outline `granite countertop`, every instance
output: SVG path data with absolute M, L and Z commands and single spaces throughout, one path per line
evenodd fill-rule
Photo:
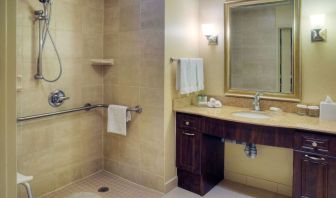
M 251 109 L 236 107 L 229 106 L 225 106 L 221 108 L 214 108 L 191 106 L 182 106 L 180 107 L 175 107 L 174 110 L 176 112 L 185 113 L 213 118 L 218 119 L 237 122 L 267 126 L 272 126 L 277 127 L 298 129 L 309 130 L 323 133 L 336 134 L 336 121 L 329 121 L 321 120 L 317 118 L 306 116 L 302 116 L 292 113 L 264 111 L 268 115 L 272 117 L 268 119 L 255 119 L 239 117 L 232 114 L 232 113 L 242 111 L 251 111 Z

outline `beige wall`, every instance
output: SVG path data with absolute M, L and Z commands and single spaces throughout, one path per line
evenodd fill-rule
M 174 0 L 170 0 L 165 3 L 166 14 L 165 19 L 165 64 L 164 107 L 164 119 L 165 141 L 165 181 L 167 185 L 172 185 L 176 180 L 175 151 L 175 116 L 172 110 L 172 98 L 179 97 L 175 88 L 176 65 L 169 63 L 170 57 L 198 57 L 199 53 L 198 39 L 199 33 L 199 28 L 198 13 L 199 9 L 198 5 L 198 1 L 192 0 L 186 0 L 182 1 Z
M 334 23 L 336 19 L 336 1 L 332 0 L 317 1 L 311 0 L 303 0 L 302 5 L 302 19 L 301 24 L 302 31 L 301 35 L 302 47 L 302 77 L 303 81 L 302 85 L 303 93 L 302 101 L 309 103 L 317 103 L 325 98 L 326 95 L 331 95 L 336 101 L 336 77 L 335 79 L 336 69 L 335 65 L 336 57 L 334 52 L 336 49 L 336 27 Z M 328 37 L 327 42 L 321 43 L 310 43 L 310 29 L 311 29 L 309 16 L 315 14 L 319 14 L 321 13 L 326 15 L 326 26 L 328 33 Z
M 90 58 L 102 58 L 103 54 L 103 0 L 91 1 L 76 1 L 60 0 L 54 1 L 51 31 L 62 59 L 63 65 L 63 74 L 60 80 L 55 83 L 49 83 L 35 80 L 33 77 L 36 71 L 36 61 L 38 46 L 38 26 L 33 21 L 33 11 L 42 8 L 38 0 L 18 0 L 17 13 L 17 74 L 22 75 L 23 89 L 17 92 L 17 116 L 23 116 L 54 111 L 82 106 L 85 102 L 96 103 L 102 103 L 102 90 L 103 80 L 101 68 L 91 66 Z M 35 179 L 31 182 L 35 198 L 102 169 L 102 117 L 99 110 L 76 113 L 55 117 L 19 123 L 17 132 L 18 160 L 18 171 L 27 175 L 33 175 Z M 44 72 L 47 77 L 52 78 L 58 73 L 58 61 L 48 39 L 44 56 Z M 62 89 L 71 98 L 58 108 L 53 108 L 48 105 L 48 94 L 55 89 Z M 19 192 L 19 197 L 25 197 L 23 192 Z
M 16 198 L 16 135 L 15 130 L 16 130 L 15 99 L 15 49 L 15 35 L 16 29 L 15 25 L 16 5 L 16 1 L 11 1 L 1 0 L 0 3 L 0 89 L 2 92 L 0 99 L 0 197 L 5 198 Z
M 336 2 L 332 0 L 319 1 L 318 3 L 313 0 L 304 0 L 302 3 L 302 31 L 301 35 L 302 47 L 302 100 L 306 103 L 314 103 L 318 104 L 326 95 L 330 95 L 336 98 L 336 91 L 335 87 L 336 81 L 335 75 L 336 69 L 334 65 L 336 58 L 333 54 L 335 50 L 336 42 L 335 36 L 336 29 L 332 24 L 335 19 Z M 271 147 L 259 146 L 260 153 L 258 158 L 251 163 L 244 163 L 247 159 L 243 159 L 236 155 L 230 155 L 226 156 L 226 161 L 231 163 L 226 163 L 226 177 L 246 183 L 249 177 L 253 177 L 257 180 L 249 183 L 261 187 L 265 186 L 270 189 L 284 194 L 288 194 L 292 184 L 291 180 L 292 174 L 292 151 L 285 149 L 275 149 Z M 224 28 L 223 25 L 224 19 L 223 8 L 224 0 L 200 0 L 200 23 L 214 23 L 217 27 L 219 31 L 219 45 L 214 47 L 207 45 L 206 40 L 202 35 L 200 38 L 200 56 L 205 59 L 206 93 L 211 95 L 224 96 L 224 63 L 223 32 Z M 326 25 L 328 29 L 328 41 L 324 43 L 310 43 L 310 26 L 309 15 L 314 14 L 319 14 L 326 13 Z M 225 153 L 242 153 L 243 151 L 240 145 L 228 145 Z M 270 171 L 270 167 L 283 171 L 283 175 L 279 175 L 276 171 Z M 277 156 L 277 160 L 272 160 L 275 155 Z
M 164 75 L 163 59 L 164 53 L 164 0 L 128 1 L 105 0 L 105 6 L 104 52 L 104 58 L 114 58 L 116 64 L 110 68 L 104 69 L 104 103 L 125 105 L 130 106 L 140 105 L 144 108 L 142 114 L 133 114 L 132 120 L 128 125 L 128 133 L 126 137 L 118 135 L 108 134 L 104 129 L 104 168 L 109 171 L 132 181 L 163 192 L 164 190 L 164 162 L 163 105 L 164 101 L 163 97 Z

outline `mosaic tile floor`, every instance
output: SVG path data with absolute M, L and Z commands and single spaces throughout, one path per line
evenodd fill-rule
M 165 195 L 153 190 L 133 183 L 112 174 L 105 172 L 100 172 L 83 180 L 70 185 L 64 188 L 42 197 L 43 198 L 201 198 L 200 196 L 177 187 L 167 194 Z M 209 192 L 203 198 L 270 198 L 288 198 L 274 193 L 273 193 L 239 184 L 223 181 Z M 109 192 L 101 193 L 97 192 L 98 188 L 103 186 L 109 187 Z
M 132 183 L 126 180 L 112 174 L 105 172 L 100 172 L 98 173 L 78 182 L 77 182 L 59 190 L 42 197 L 45 198 L 160 198 L 164 195 L 145 187 Z M 108 187 L 110 191 L 102 193 L 97 192 L 100 187 L 103 186 Z

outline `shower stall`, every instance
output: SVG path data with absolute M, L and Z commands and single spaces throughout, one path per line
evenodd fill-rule
M 164 1 L 160 0 L 132 2 L 100 0 L 17 0 L 17 33 L 16 37 L 17 45 L 16 59 L 17 63 L 17 172 L 32 177 L 26 180 L 30 185 L 33 198 L 44 197 L 67 197 L 72 195 L 60 194 L 58 190 L 87 178 L 104 188 L 114 184 L 122 188 L 126 183 L 120 177 L 163 193 L 164 191 L 163 122 L 163 80 L 164 28 Z M 106 107 L 110 104 L 127 106 L 132 113 L 132 121 L 127 124 L 127 137 L 107 133 L 107 114 Z M 22 185 L 18 185 L 18 198 L 27 198 L 27 191 Z M 98 188 L 87 197 L 103 197 Z M 77 186 L 72 192 L 82 193 L 81 188 Z M 114 59 L 114 65 L 104 63 L 108 60 Z M 93 59 L 101 64 L 92 64 Z

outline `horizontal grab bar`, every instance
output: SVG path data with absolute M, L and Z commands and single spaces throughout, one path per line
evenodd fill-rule
M 17 118 L 17 122 L 19 122 L 36 119 L 53 116 L 58 115 L 60 115 L 74 112 L 83 111 L 85 110 L 88 111 L 92 109 L 99 108 L 108 108 L 109 105 L 105 104 L 101 104 L 91 105 L 89 102 L 82 107 L 59 111 L 55 112 L 40 114 L 30 116 L 20 117 Z M 142 112 L 142 108 L 139 106 L 134 106 L 136 107 L 131 107 L 126 110 L 129 111 L 138 113 L 140 113 Z

